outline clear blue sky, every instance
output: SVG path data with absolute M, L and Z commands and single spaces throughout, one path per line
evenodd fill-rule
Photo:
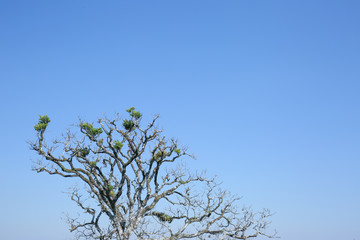
M 110 116 L 133 105 L 147 116 L 159 113 L 161 117 L 159 122 L 168 136 L 176 137 L 198 157 L 187 165 L 195 169 L 207 169 L 209 173 L 218 175 L 226 188 L 243 197 L 243 203 L 256 209 L 269 208 L 274 212 L 273 225 L 284 240 L 360 240 L 360 24 L 360 2 L 356 0 L 304 0 L 300 1 L 278 0 L 173 0 L 129 1 L 61 0 L 26 1 L 4 0 L 0 2 L 0 42 L 1 166 L 0 231 L 3 240 L 71 240 L 67 225 L 61 218 L 63 212 L 77 211 L 65 192 L 71 180 L 31 172 L 31 161 L 37 159 L 25 142 L 35 137 L 33 126 L 39 114 L 48 114 L 52 120 L 49 131 L 53 135 L 58 135 L 80 117 L 94 121 L 104 113 Z

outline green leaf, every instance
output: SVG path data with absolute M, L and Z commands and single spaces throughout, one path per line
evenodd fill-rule
M 156 152 L 154 156 L 155 159 L 163 159 L 167 156 L 169 156 L 169 153 L 167 151 L 163 150 L 160 150 Z
M 46 115 L 40 116 L 39 114 L 39 123 L 44 124 L 48 124 L 50 121 L 49 117 Z
M 167 222 L 171 223 L 173 221 L 173 217 L 170 216 L 162 212 L 152 212 L 151 215 L 156 216 L 159 220 L 163 222 Z
M 139 112 L 135 111 L 133 111 L 130 115 L 135 118 L 138 119 L 143 115 Z
M 86 148 L 84 148 L 80 150 L 80 154 L 82 157 L 86 157 L 90 152 L 90 149 L 85 147 Z
M 113 197 L 116 195 L 114 191 L 110 191 L 110 196 Z
M 37 123 L 34 127 L 34 129 L 39 132 L 41 131 L 44 131 L 45 130 L 47 126 L 50 121 L 49 117 L 46 115 L 42 115 L 44 116 L 39 115 L 39 119 L 38 124 Z
M 91 167 L 96 167 L 97 162 L 95 161 L 90 161 L 89 163 Z
M 35 130 L 39 132 L 46 129 L 47 125 L 48 124 L 44 124 L 40 123 L 38 125 L 37 123 L 34 127 Z
M 93 137 L 95 137 L 101 134 L 102 133 L 102 129 L 100 128 L 94 128 L 92 124 L 86 123 L 80 123 L 80 128 L 84 130 L 87 134 Z
M 115 141 L 114 142 L 114 148 L 119 151 L 122 149 L 123 145 L 123 143 L 117 140 Z
M 142 114 L 139 112 L 134 110 L 136 109 L 133 107 L 132 107 L 126 110 L 130 115 L 131 116 L 135 118 L 136 119 L 137 119 L 141 118 Z
M 126 110 L 129 114 L 130 113 L 134 110 L 136 109 L 134 107 L 130 107 L 130 108 Z
M 123 120 L 123 125 L 126 130 L 130 130 L 129 131 L 134 129 L 135 125 L 133 121 L 129 120 Z
M 180 155 L 180 149 L 175 148 L 174 151 L 176 153 L 179 155 Z

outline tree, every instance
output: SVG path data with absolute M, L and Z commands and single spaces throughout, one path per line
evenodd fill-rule
M 238 209 L 236 205 L 239 199 L 220 189 L 219 185 L 214 178 L 207 178 L 204 173 L 192 173 L 181 164 L 169 169 L 169 166 L 187 156 L 193 158 L 175 139 L 167 139 L 155 125 L 159 116 L 155 116 L 147 126 L 143 127 L 141 123 L 142 114 L 133 108 L 127 109 L 128 117 L 122 120 L 117 116 L 111 120 L 104 118 L 99 119 L 96 125 L 81 120 L 77 126 L 80 131 L 75 134 L 68 129 L 60 140 L 56 140 L 49 144 L 45 141 L 45 132 L 50 122 L 48 115 L 40 116 L 39 121 L 34 127 L 37 132 L 36 142 L 30 143 L 31 147 L 41 158 L 32 169 L 39 173 L 45 172 L 51 175 L 57 175 L 67 178 L 75 178 L 86 184 L 84 189 L 74 188 L 71 193 L 71 197 L 85 214 L 75 218 L 68 218 L 71 227 L 70 231 L 75 231 L 77 239 L 123 240 L 132 239 L 161 239 L 165 240 L 186 239 L 243 239 L 256 238 L 261 236 L 274 237 L 274 235 L 268 235 L 265 231 L 269 224 L 267 220 L 272 214 L 267 210 L 257 213 L 248 208 Z

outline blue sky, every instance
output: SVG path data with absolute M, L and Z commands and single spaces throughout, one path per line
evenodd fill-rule
M 360 112 L 360 27 L 360 1 L 342 0 L 311 0 L 296 1 L 274 0 L 251 0 L 113 1 L 66 1 L 32 1 L 2 0 L 0 4 L 0 93 L 2 135 L 0 142 L 2 152 L 1 163 L 0 232 L 5 240 L 71 240 L 67 225 L 61 218 L 63 212 L 77 211 L 64 192 L 72 185 L 67 179 L 31 172 L 31 162 L 37 158 L 25 142 L 35 138 L 33 127 L 39 114 L 48 114 L 52 120 L 49 130 L 49 135 L 59 135 L 80 117 L 94 121 L 105 112 L 108 116 L 134 106 L 149 117 L 157 113 L 161 116 L 159 124 L 168 136 L 176 137 L 197 156 L 197 160 L 188 162 L 188 166 L 197 169 L 207 169 L 209 174 L 218 176 L 224 187 L 243 197 L 243 203 L 256 209 L 269 208 L 274 212 L 273 225 L 284 240 L 355 240 L 360 240 L 360 151 Z

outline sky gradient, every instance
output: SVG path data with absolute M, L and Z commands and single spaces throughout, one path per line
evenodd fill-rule
M 125 114 L 125 109 L 134 106 L 148 119 L 155 114 L 160 114 L 159 125 L 168 137 L 176 137 L 196 155 L 197 160 L 187 162 L 192 169 L 207 169 L 209 175 L 218 175 L 224 187 L 243 197 L 242 203 L 257 209 L 268 208 L 274 212 L 273 225 L 283 240 L 360 240 L 360 94 L 360 2 L 349 0 L 308 0 L 296 1 L 274 0 L 230 0 L 224 1 L 204 0 L 100 1 L 92 0 L 33 1 L 3 0 L 0 4 L 0 53 L 1 155 L 0 232 L 4 240 L 65 240 L 72 239 L 62 213 L 78 211 L 65 193 L 72 184 L 71 180 L 31 172 L 31 165 L 37 158 L 25 142 L 35 139 L 34 125 L 39 114 L 48 114 L 52 121 L 48 128 L 49 136 L 58 136 L 80 118 L 95 122 L 103 113 L 111 117 L 117 112 Z

